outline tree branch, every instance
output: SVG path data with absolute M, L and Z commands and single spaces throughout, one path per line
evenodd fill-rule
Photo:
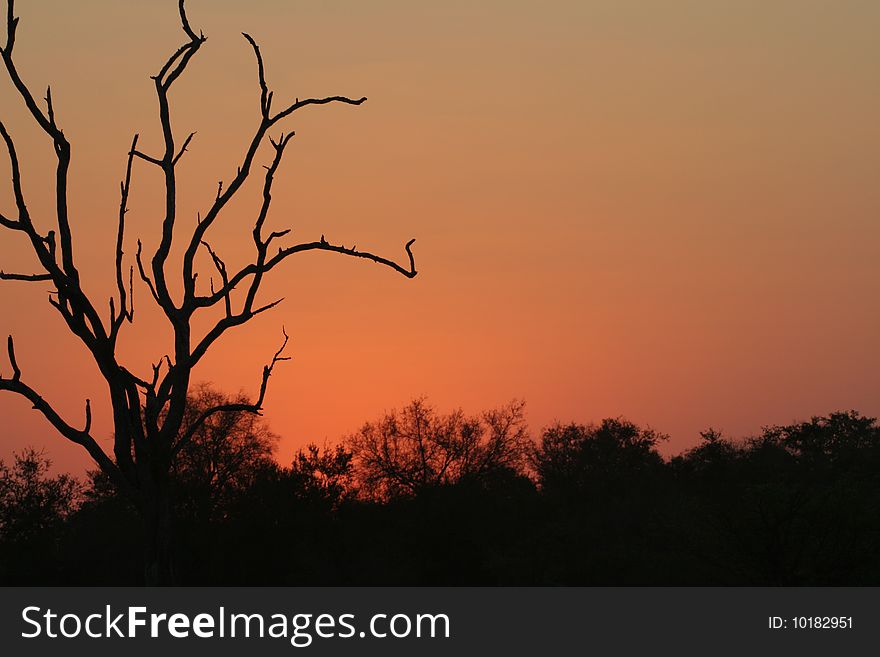
M 265 68 L 259 46 L 256 42 L 249 34 L 242 32 L 242 34 L 251 46 L 254 51 L 258 66 L 258 80 L 261 91 L 260 103 L 262 116 L 267 120 L 269 116 L 272 95 L 269 91 L 265 76 Z
M 173 159 L 171 164 L 176 165 L 178 162 L 187 151 L 189 145 L 196 134 L 196 132 L 192 132 L 185 140 L 180 149 L 177 155 Z
M 23 192 L 21 182 L 21 178 L 20 165 L 13 139 L 2 122 L 0 122 L 0 135 L 4 141 L 10 163 L 13 194 L 18 212 L 18 220 L 14 222 L 8 219 L 4 218 L 3 225 L 9 228 L 20 230 L 25 230 L 30 223 L 30 218 Z
M 50 89 L 46 91 L 47 115 L 39 107 L 33 95 L 21 78 L 12 58 L 12 52 L 18 20 L 14 15 L 14 0 L 7 0 L 7 45 L 0 53 L 10 78 L 32 116 L 45 133 L 52 139 L 58 162 L 56 169 L 56 210 L 63 267 L 66 274 L 74 281 L 78 281 L 78 272 L 74 265 L 72 243 L 67 204 L 67 183 L 70 160 L 70 145 L 56 124 Z M 96 313 L 90 319 L 97 319 Z
M 66 423 L 49 403 L 32 388 L 21 381 L 21 372 L 15 357 L 13 338 L 9 336 L 7 343 L 8 356 L 13 370 L 13 376 L 10 380 L 0 377 L 0 391 L 9 391 L 26 398 L 32 405 L 34 409 L 40 412 L 61 435 L 72 442 L 83 446 L 106 474 L 125 492 L 131 492 L 131 487 L 122 475 L 120 471 L 89 433 L 91 425 L 91 414 L 90 401 L 86 401 L 86 426 L 84 430 L 79 430 Z
M 0 123 L 0 133 L 6 143 L 13 171 L 13 189 L 19 211 L 18 224 L 27 235 L 38 258 L 55 283 L 59 294 L 59 304 L 54 304 L 60 311 L 64 305 L 61 301 L 73 303 L 76 308 L 74 313 L 62 313 L 72 331 L 93 351 L 96 347 L 95 340 L 106 339 L 106 333 L 100 317 L 79 286 L 79 274 L 74 264 L 72 241 L 68 212 L 67 193 L 68 174 L 70 162 L 70 145 L 56 123 L 51 90 L 47 90 L 46 98 L 47 114 L 40 109 L 31 91 L 21 78 L 12 58 L 12 52 L 18 20 L 14 15 L 14 0 L 7 0 L 7 46 L 0 50 L 0 54 L 10 79 L 31 115 L 43 131 L 51 138 L 57 159 L 55 182 L 56 213 L 61 261 L 60 268 L 55 259 L 55 243 L 53 230 L 45 237 L 38 234 L 30 219 L 21 189 L 19 165 L 12 140 L 5 128 Z M 9 222 L 4 222 L 4 226 L 9 227 Z
M 140 240 L 138 240 L 137 245 L 136 258 L 139 274 L 142 280 L 148 287 L 156 303 L 161 306 L 161 302 L 152 281 L 145 270 L 142 259 L 142 244 Z
M 185 0 L 179 0 L 179 12 L 181 19 L 183 29 L 187 36 L 189 36 L 192 41 L 203 41 L 206 39 L 202 33 L 197 37 L 190 25 L 186 15 L 185 6 Z
M 168 60 L 154 79 L 159 106 L 159 115 L 164 144 L 164 154 L 160 160 L 138 153 L 136 155 L 161 167 L 164 173 L 165 183 L 165 215 L 162 225 L 162 233 L 159 245 L 151 261 L 153 278 L 154 296 L 170 320 L 176 325 L 178 311 L 171 297 L 167 283 L 164 268 L 171 248 L 176 217 L 176 182 L 175 165 L 185 150 L 192 136 L 187 139 L 179 153 L 176 152 L 171 122 L 168 92 L 175 80 L 183 73 L 191 59 L 206 40 L 204 35 L 196 35 L 192 29 L 185 12 L 184 0 L 180 0 L 178 7 L 183 31 L 190 40 L 181 46 Z
M 111 340 L 115 342 L 122 324 L 127 320 L 130 324 L 133 320 L 133 309 L 128 303 L 129 292 L 133 293 L 131 282 L 131 270 L 129 280 L 129 291 L 126 290 L 123 269 L 125 218 L 128 211 L 127 205 L 130 192 L 133 160 L 139 134 L 135 134 L 128 155 L 124 180 L 120 184 L 120 203 L 118 217 L 118 225 L 115 257 L 116 279 L 120 302 L 119 314 L 114 316 L 111 312 Z
M 262 119 L 240 166 L 225 192 L 219 194 L 202 221 L 198 224 L 190 240 L 190 244 L 184 255 L 184 272 L 185 298 L 181 308 L 182 312 L 191 314 L 201 305 L 195 301 L 196 295 L 193 279 L 194 258 L 201 242 L 221 211 L 235 195 L 250 174 L 250 170 L 259 147 L 268 131 L 274 125 L 297 110 L 309 105 L 322 105 L 332 103 L 359 105 L 366 101 L 366 96 L 356 100 L 343 96 L 298 100 L 274 116 L 270 116 L 272 94 L 266 81 L 264 62 L 258 45 L 248 33 L 242 33 L 253 49 L 258 67 L 258 80 L 261 92 L 260 101 Z M 293 133 L 287 136 L 288 141 Z
M 220 276 L 224 288 L 228 288 L 228 278 L 227 269 L 225 263 L 216 253 L 209 244 L 209 243 L 203 240 L 202 244 L 208 252 Z M 225 308 L 227 316 L 232 316 L 231 299 L 231 294 L 225 294 Z
M 188 443 L 199 429 L 209 418 L 218 413 L 227 412 L 246 412 L 260 415 L 268 386 L 268 382 L 275 366 L 279 362 L 291 359 L 282 355 L 289 340 L 288 334 L 282 329 L 284 338 L 281 346 L 275 353 L 270 363 L 263 368 L 261 383 L 257 399 L 253 403 L 244 402 L 221 404 L 210 408 L 201 413 L 191 425 L 184 431 L 172 450 L 172 457 L 180 452 Z
M 13 337 L 9 334 L 7 341 L 7 351 L 10 364 L 13 369 L 13 381 L 19 381 L 21 376 L 21 371 L 17 363 L 15 354 Z
M 146 154 L 141 151 L 137 150 L 132 150 L 131 155 L 137 157 L 157 166 L 161 168 L 162 166 L 162 160 L 153 157 Z
M 41 282 L 42 281 L 52 281 L 52 275 L 47 273 L 41 274 L 28 274 L 8 273 L 0 270 L 0 280 L 21 281 Z
M 296 99 L 296 101 L 287 108 L 278 113 L 271 119 L 271 123 L 274 124 L 298 110 L 309 105 L 322 105 L 332 103 L 340 103 L 358 106 L 364 103 L 367 99 L 365 96 L 358 99 L 353 99 L 343 96 L 331 96 L 333 97 L 315 98 L 311 98 L 302 100 Z
M 250 276 L 256 275 L 258 271 L 268 272 L 287 258 L 298 253 L 315 250 L 322 251 L 328 251 L 352 257 L 366 259 L 390 268 L 408 278 L 414 278 L 418 273 L 415 267 L 414 257 L 411 248 L 416 239 L 409 240 L 404 247 L 409 259 L 409 268 L 404 267 L 394 261 L 372 253 L 329 243 L 323 237 L 317 242 L 304 243 L 281 249 L 260 268 L 254 263 L 245 266 L 229 279 L 229 285 L 215 291 L 212 295 L 205 297 L 198 297 L 195 301 L 199 307 L 209 307 L 214 305 L 222 299 L 224 295 L 233 290 L 241 283 Z
M 0 225 L 11 230 L 22 230 L 22 227 L 19 222 L 11 219 L 0 213 Z

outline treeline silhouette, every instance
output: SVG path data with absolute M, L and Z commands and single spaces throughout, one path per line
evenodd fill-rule
M 703 433 L 700 445 L 668 460 L 657 449 L 666 436 L 623 419 L 607 419 L 598 424 L 555 424 L 531 440 L 519 402 L 471 417 L 459 411 L 442 415 L 420 398 L 401 410 L 387 413 L 335 446 L 308 446 L 283 466 L 272 457 L 278 440 L 255 414 L 231 413 L 216 415 L 193 439 L 173 472 L 175 580 L 190 585 L 880 585 L 880 424 L 855 412 L 841 412 L 790 425 L 768 427 L 752 439 L 733 441 L 712 430 Z M 4 584 L 134 584 L 143 583 L 142 524 L 101 473 L 91 472 L 85 481 L 50 474 L 46 456 L 29 449 L 0 467 L 0 581 Z M 191 397 L 189 412 L 196 414 L 226 398 L 204 386 Z

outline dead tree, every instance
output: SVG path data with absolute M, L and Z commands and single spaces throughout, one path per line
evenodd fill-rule
M 164 150 L 155 156 L 139 150 L 137 134 L 132 141 L 120 190 L 120 205 L 116 221 L 115 290 L 106 316 L 83 288 L 76 263 L 68 204 L 68 173 L 73 149 L 58 124 L 50 88 L 39 103 L 15 65 L 14 50 L 19 20 L 14 13 L 14 0 L 7 0 L 6 42 L 0 51 L 9 79 L 32 117 L 53 144 L 57 162 L 54 188 L 55 216 L 51 218 L 53 229 L 43 233 L 29 212 L 22 186 L 20 163 L 11 134 L 1 122 L 0 131 L 8 153 L 15 211 L 0 215 L 1 227 L 26 239 L 42 267 L 35 273 L 0 273 L 1 280 L 51 283 L 49 301 L 72 333 L 83 343 L 107 384 L 114 431 L 113 455 L 106 453 L 90 433 L 93 412 L 87 399 L 83 429 L 68 422 L 25 380 L 10 336 L 7 345 L 11 376 L 0 378 L 0 389 L 25 397 L 63 437 L 84 447 L 121 493 L 133 502 L 145 522 L 145 580 L 152 585 L 172 581 L 168 476 L 175 458 L 207 419 L 219 412 L 261 413 L 272 368 L 283 359 L 288 336 L 264 369 L 255 400 L 211 406 L 187 424 L 185 410 L 194 369 L 222 335 L 276 306 L 281 300 L 260 304 L 257 300 L 263 278 L 289 257 L 309 251 L 324 251 L 372 261 L 412 279 L 417 274 L 411 249 L 414 239 L 406 243 L 407 267 L 372 253 L 331 243 L 322 236 L 317 241 L 284 244 L 289 230 L 266 232 L 264 228 L 270 206 L 273 182 L 293 132 L 270 137 L 270 130 L 304 107 L 334 103 L 361 105 L 367 98 L 332 97 L 299 99 L 275 110 L 259 46 L 249 34 L 243 34 L 256 58 L 262 117 L 232 180 L 219 189 L 186 241 L 180 269 L 173 274 L 182 276 L 181 293 L 171 294 L 169 256 L 178 229 L 176 168 L 192 141 L 193 134 L 178 142 L 172 130 L 169 92 L 207 39 L 191 27 L 181 0 L 178 13 L 186 40 L 151 78 L 155 86 Z M 260 146 L 268 140 L 275 154 L 265 167 L 261 203 L 251 232 L 255 251 L 252 263 L 232 271 L 209 243 L 209 231 L 254 170 Z M 148 375 L 137 374 L 119 360 L 116 347 L 123 327 L 134 320 L 133 285 L 135 271 L 173 330 L 173 352 L 160 358 Z M 124 254 L 127 207 L 135 159 L 157 169 L 164 181 L 164 210 L 158 247 L 148 258 L 139 239 L 133 265 L 126 268 Z M 210 256 L 220 281 L 208 291 L 197 285 L 196 257 L 201 248 Z M 201 336 L 190 328 L 195 316 L 216 307 L 223 316 Z

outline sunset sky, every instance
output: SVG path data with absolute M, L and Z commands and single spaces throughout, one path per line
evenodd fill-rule
M 275 370 L 265 416 L 281 439 L 280 461 L 306 442 L 335 441 L 386 410 L 426 394 L 439 409 L 481 410 L 523 397 L 534 432 L 557 419 L 585 422 L 619 414 L 672 435 L 668 453 L 693 445 L 709 425 L 739 437 L 769 425 L 849 408 L 880 415 L 880 3 L 870 0 L 447 0 L 436 2 L 377 0 L 188 0 L 189 19 L 209 38 L 171 94 L 177 139 L 199 131 L 180 167 L 179 225 L 188 232 L 214 197 L 218 179 L 230 180 L 260 117 L 254 56 L 239 32 L 248 31 L 261 45 L 275 101 L 338 94 L 370 97 L 365 105 L 305 108 L 282 126 L 296 131 L 274 190 L 271 228 L 292 227 L 294 241 L 326 238 L 405 261 L 404 244 L 412 236 L 419 275 L 412 281 L 373 264 L 324 253 L 298 255 L 273 273 L 262 298 L 287 297 L 281 307 L 228 335 L 205 361 L 197 377 L 230 392 L 256 392 L 261 370 L 287 328 L 293 360 Z M 174 2 L 21 0 L 15 54 L 20 71 L 38 94 L 51 82 L 58 122 L 73 145 L 71 209 L 80 268 L 99 309 L 113 291 L 113 258 L 119 185 L 131 136 L 139 131 L 143 151 L 158 153 L 160 140 L 152 76 L 183 41 Z M 0 335 L 15 334 L 22 375 L 74 425 L 82 425 L 85 397 L 93 401 L 96 438 L 111 449 L 106 393 L 93 363 L 47 302 L 46 284 L 4 282 L 0 284 Z M 51 228 L 53 149 L 26 114 L 5 75 L 0 76 L 0 116 L 16 140 L 32 215 L 43 229 Z M 65 442 L 24 400 L 2 392 L 0 459 L 27 445 L 44 447 L 59 467 L 79 469 L 88 462 L 80 448 Z M 136 287 L 136 322 L 124 330 L 121 354 L 140 373 L 169 350 L 170 334 L 142 287 Z M 259 172 L 214 229 L 212 244 L 231 265 L 253 258 L 251 236 L 261 185 Z M 153 250 L 161 219 L 161 181 L 155 166 L 136 162 L 125 257 L 132 259 L 137 235 Z M 35 269 L 21 235 L 0 231 L 0 268 L 11 272 Z M 14 209 L 6 157 L 0 160 L 0 210 Z

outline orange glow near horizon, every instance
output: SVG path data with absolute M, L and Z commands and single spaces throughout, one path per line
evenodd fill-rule
M 279 173 L 268 223 L 275 229 L 292 227 L 294 240 L 328 238 L 405 262 L 404 243 L 412 236 L 419 275 L 411 281 L 376 265 L 329 254 L 303 254 L 276 270 L 262 290 L 263 300 L 286 297 L 282 306 L 228 335 L 205 361 L 197 377 L 229 392 L 254 392 L 285 326 L 293 360 L 277 368 L 267 398 L 266 419 L 281 439 L 280 461 L 306 442 L 336 441 L 384 411 L 424 394 L 442 411 L 460 406 L 471 413 L 524 397 L 533 433 L 555 420 L 587 422 L 619 414 L 672 435 L 669 452 L 692 445 L 709 425 L 737 437 L 780 423 L 846 408 L 880 415 L 880 257 L 880 124 L 879 3 L 815 0 L 767 2 L 579 0 L 465 2 L 189 0 L 189 21 L 209 39 L 171 95 L 177 140 L 199 131 L 180 168 L 179 231 L 189 231 L 216 191 L 217 180 L 229 180 L 259 119 L 254 57 L 239 33 L 246 30 L 260 42 L 276 101 L 337 94 L 369 97 L 364 106 L 305 108 L 282 126 L 297 133 Z M 111 296 L 118 189 L 131 136 L 139 131 L 143 150 L 156 153 L 160 138 L 151 76 L 182 41 L 174 1 L 138 3 L 21 1 L 15 61 L 35 92 L 51 84 L 59 123 L 72 143 L 71 211 L 80 268 L 94 300 Z M 94 366 L 46 301 L 47 285 L 0 283 L 0 335 L 14 334 L 22 375 L 74 425 L 82 424 L 85 397 L 92 399 L 96 437 L 111 451 L 106 395 Z M 0 83 L 0 116 L 16 140 L 32 215 L 44 230 L 51 225 L 53 154 L 4 77 Z M 88 459 L 18 398 L 0 392 L 0 459 L 27 445 L 42 446 L 61 468 L 81 469 Z M 232 267 L 253 256 L 250 235 L 262 183 L 258 172 L 213 229 L 212 244 Z M 136 288 L 136 322 L 125 329 L 120 351 L 139 373 L 169 350 L 169 333 L 142 286 Z M 161 180 L 154 167 L 136 161 L 125 257 L 132 259 L 136 236 L 154 249 L 161 215 Z M 1 231 L 0 269 L 33 270 L 22 236 Z M 6 157 L 0 163 L 0 211 L 13 209 Z

